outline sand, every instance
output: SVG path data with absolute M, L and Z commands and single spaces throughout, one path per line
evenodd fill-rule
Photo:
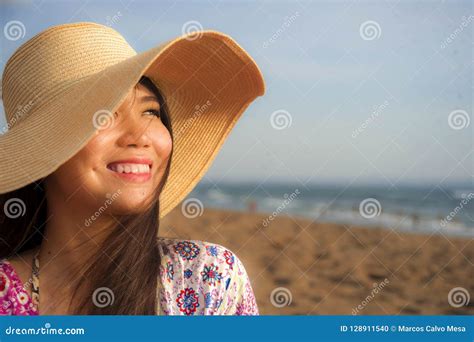
M 401 233 L 389 229 L 356 227 L 334 224 L 314 222 L 310 220 L 280 215 L 271 220 L 266 227 L 263 223 L 269 215 L 261 213 L 249 213 L 205 208 L 201 216 L 194 218 L 184 217 L 179 206 L 162 220 L 160 231 L 161 236 L 203 240 L 220 244 L 232 250 L 242 261 L 250 277 L 261 315 L 308 315 L 335 314 L 340 315 L 427 314 L 474 315 L 474 239 L 460 238 L 450 238 L 440 235 L 428 235 Z M 457 307 L 450 305 L 448 298 L 449 291 L 458 287 L 466 289 L 471 298 L 470 303 Z M 283 295 L 271 295 L 276 288 L 281 288 Z M 460 303 L 453 298 L 452 304 Z

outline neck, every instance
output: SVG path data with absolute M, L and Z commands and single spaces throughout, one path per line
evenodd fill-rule
M 96 219 L 90 223 L 86 223 L 86 219 L 91 217 L 91 208 L 85 207 L 72 198 L 68 201 L 61 198 L 56 198 L 48 193 L 48 215 L 39 255 L 40 267 L 41 288 L 47 288 L 47 292 L 54 293 L 59 290 L 66 295 L 81 276 L 85 264 L 88 260 L 98 249 L 107 235 L 115 221 L 110 215 L 103 213 Z

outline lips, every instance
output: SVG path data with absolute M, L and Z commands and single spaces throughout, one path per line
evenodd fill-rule
M 150 171 L 150 166 L 147 164 L 133 164 L 121 163 L 117 163 L 115 164 L 111 164 L 108 168 L 113 171 L 115 172 L 122 173 L 135 173 L 133 174 L 142 173 L 149 173 Z
M 123 181 L 135 183 L 144 183 L 149 181 L 152 179 L 152 175 L 151 171 L 153 163 L 151 159 L 139 157 L 124 159 L 115 161 L 107 164 L 107 169 L 109 169 L 111 173 L 114 177 L 117 177 Z
M 151 172 L 152 165 L 153 163 L 151 159 L 146 158 L 142 158 L 134 157 L 136 158 L 131 158 L 119 160 L 107 164 L 107 168 L 112 171 L 119 173 L 132 174 L 146 174 Z

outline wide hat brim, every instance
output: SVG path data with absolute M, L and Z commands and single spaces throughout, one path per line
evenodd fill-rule
M 96 133 L 95 115 L 100 111 L 115 112 L 131 90 L 143 75 L 149 77 L 165 95 L 169 109 L 174 135 L 173 155 L 168 180 L 160 195 L 160 218 L 164 216 L 185 198 L 204 175 L 240 116 L 255 98 L 264 94 L 265 88 L 262 74 L 254 60 L 229 36 L 216 31 L 207 30 L 179 37 L 108 67 L 75 83 L 66 89 L 53 101 L 39 108 L 0 137 L 0 194 L 15 190 L 49 175 L 83 148 Z M 205 105 L 205 110 L 199 110 Z

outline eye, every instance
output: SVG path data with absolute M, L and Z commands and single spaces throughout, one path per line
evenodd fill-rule
M 144 113 L 150 113 L 155 116 L 160 117 L 160 110 L 152 109 L 147 109 L 149 110 L 145 110 Z

